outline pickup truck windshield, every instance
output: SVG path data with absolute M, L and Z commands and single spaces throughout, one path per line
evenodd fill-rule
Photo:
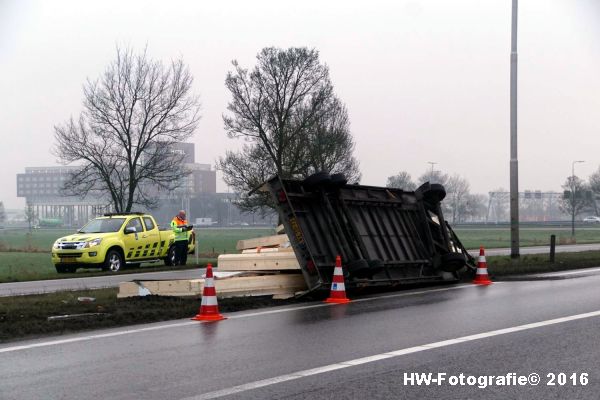
M 102 233 L 115 232 L 119 231 L 125 220 L 125 218 L 110 218 L 108 219 L 96 219 L 91 221 L 83 227 L 77 232 L 81 233 Z

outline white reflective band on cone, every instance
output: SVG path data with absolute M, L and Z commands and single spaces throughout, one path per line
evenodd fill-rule
M 478 261 L 484 263 L 486 262 L 485 256 L 479 256 Z
M 218 305 L 217 298 L 214 296 L 204 296 L 206 297 L 202 297 L 202 300 L 201 305 L 210 306 L 214 306 Z
M 333 282 L 332 285 L 331 290 L 338 291 L 345 291 L 345 283 L 341 283 Z
M 485 268 L 477 268 L 476 274 L 480 275 L 484 274 L 487 275 L 487 269 Z
M 205 278 L 205 281 L 204 286 L 207 287 L 214 287 L 214 278 Z

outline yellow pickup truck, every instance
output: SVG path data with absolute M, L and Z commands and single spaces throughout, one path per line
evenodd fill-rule
M 74 272 L 79 268 L 100 268 L 107 271 L 116 272 L 122 269 L 124 265 L 138 266 L 143 262 L 149 262 L 164 261 L 165 265 L 169 266 L 173 265 L 174 255 L 174 233 L 171 229 L 161 230 L 152 216 L 144 213 L 110 213 L 92 220 L 74 234 L 60 238 L 53 243 L 52 256 L 52 261 L 58 273 Z M 188 252 L 193 254 L 195 247 L 195 234 L 191 229 L 188 244 Z

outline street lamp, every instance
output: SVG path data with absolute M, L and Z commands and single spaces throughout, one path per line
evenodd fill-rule
M 433 178 L 434 169 L 434 165 L 438 163 L 437 162 L 433 162 L 429 161 L 427 163 L 431 165 L 431 171 L 429 181 L 430 179 L 430 183 Z
M 518 180 L 518 165 L 517 142 L 517 66 L 518 62 L 517 57 L 517 28 L 518 6 L 518 0 L 512 0 L 511 37 L 510 70 L 510 196 L 511 258 L 515 259 L 519 259 L 519 203 Z
M 570 187 L 571 191 L 571 197 L 572 219 L 572 237 L 576 236 L 575 235 L 575 183 L 575 179 L 574 168 L 575 164 L 579 163 L 583 163 L 586 161 L 582 160 L 572 161 L 572 168 L 571 183 Z

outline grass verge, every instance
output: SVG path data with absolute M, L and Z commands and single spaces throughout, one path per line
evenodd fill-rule
M 199 310 L 200 302 L 199 298 L 187 298 L 152 296 L 116 299 L 118 288 L 85 291 L 65 292 L 37 295 L 0 298 L 0 342 L 3 342 L 53 334 L 64 334 L 93 329 L 117 327 L 127 325 L 194 317 Z M 239 297 L 219 300 L 220 311 L 224 313 L 264 307 L 293 304 L 301 301 L 296 299 L 274 300 L 269 297 Z M 78 301 L 79 297 L 94 297 L 94 302 Z M 53 319 L 48 317 L 64 316 L 68 315 L 72 317 Z
M 518 261 L 513 260 L 508 256 L 494 256 L 486 257 L 488 264 L 488 268 L 489 272 L 492 277 L 501 279 L 503 276 L 512 275 L 528 274 L 560 271 L 574 269 L 596 267 L 600 266 L 600 251 L 590 251 L 586 252 L 562 253 L 556 253 L 554 263 L 549 262 L 549 254 L 542 254 L 522 255 Z
M 533 228 L 529 227 L 520 229 L 520 247 L 550 245 L 550 235 L 556 235 L 557 244 L 579 244 L 600 243 L 600 230 L 596 227 L 585 227 L 577 229 L 575 238 L 571 238 L 571 232 L 570 228 L 543 228 L 545 227 Z M 481 246 L 488 248 L 503 248 L 510 247 L 510 231 L 509 227 L 492 228 L 493 227 L 477 228 L 470 228 L 456 227 L 455 231 L 458 237 L 467 249 L 475 249 Z
M 273 228 L 197 228 L 196 231 L 198 244 L 200 253 L 231 253 L 236 252 L 236 245 L 239 240 L 272 235 L 274 234 Z M 30 232 L 25 229 L 17 229 L 13 230 L 0 230 L 0 251 L 50 252 L 53 242 L 61 237 L 71 235 L 75 232 L 75 229 L 71 230 L 59 229 L 61 230 L 43 229 L 37 230 Z
M 50 254 L 36 253 L 4 252 L 0 252 L 0 283 L 54 279 L 73 278 L 77 278 L 108 275 L 110 273 L 95 269 L 80 269 L 75 273 L 68 273 L 58 274 L 55 269 L 51 261 Z M 187 259 L 191 262 L 186 267 L 168 267 L 160 263 L 144 264 L 140 267 L 136 268 L 125 268 L 117 274 L 125 274 L 151 272 L 168 271 L 179 269 L 188 269 L 205 266 L 209 262 L 216 264 L 216 258 L 209 257 L 203 258 L 199 258 L 197 265 L 195 262 L 195 257 L 191 256 Z

